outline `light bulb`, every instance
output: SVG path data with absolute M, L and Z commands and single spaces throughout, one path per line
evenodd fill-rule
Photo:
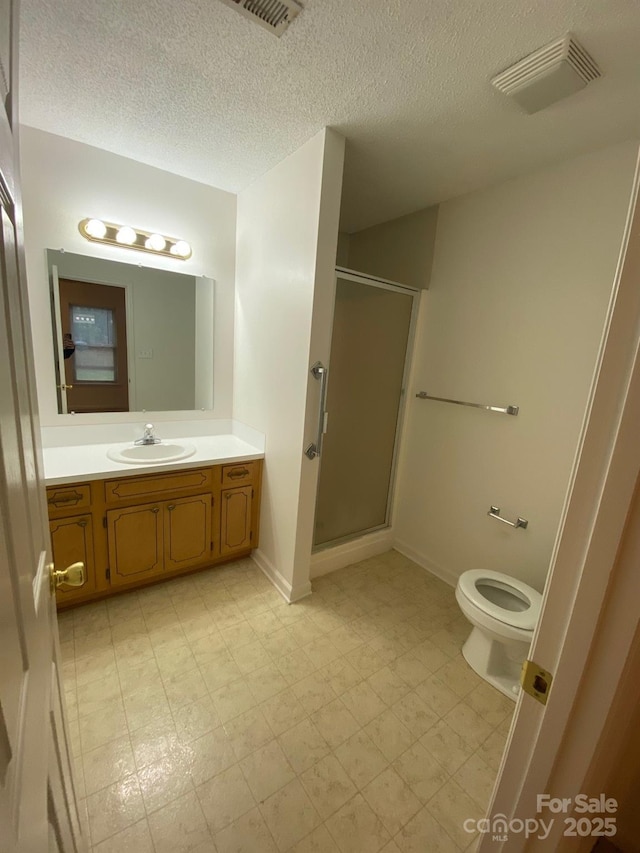
M 117 232 L 116 237 L 116 241 L 121 244 L 126 245 L 131 245 L 136 241 L 137 235 L 134 229 L 128 226 L 122 226 Z
M 163 251 L 166 245 L 166 241 L 164 237 L 159 234 L 154 233 L 147 238 L 145 242 L 145 247 L 152 250 L 157 251 Z
M 170 251 L 171 253 L 180 257 L 188 257 L 191 252 L 191 248 L 189 244 L 185 241 L 179 240 L 171 247 Z
M 86 223 L 84 227 L 86 234 L 97 239 L 103 239 L 107 232 L 107 228 L 104 222 L 98 219 L 89 219 Z

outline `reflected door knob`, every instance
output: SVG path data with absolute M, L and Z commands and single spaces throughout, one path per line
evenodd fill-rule
M 49 566 L 51 591 L 54 592 L 57 588 L 68 587 L 81 587 L 86 583 L 85 566 L 83 562 L 77 562 L 72 564 L 63 570 L 56 570 L 53 562 Z

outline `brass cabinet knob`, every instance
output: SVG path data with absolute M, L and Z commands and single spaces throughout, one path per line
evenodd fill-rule
M 56 588 L 69 587 L 81 587 L 86 583 L 85 566 L 83 562 L 77 562 L 72 564 L 63 570 L 56 570 L 53 563 L 49 564 L 50 580 L 51 591 L 54 592 Z

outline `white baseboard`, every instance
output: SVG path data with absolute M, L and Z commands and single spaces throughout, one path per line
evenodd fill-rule
M 303 584 L 292 586 L 260 549 L 256 549 L 252 553 L 251 557 L 260 569 L 271 582 L 287 603 L 293 603 L 311 594 L 312 590 L 310 580 Z
M 405 543 L 395 539 L 393 543 L 393 548 L 417 564 L 449 585 L 455 588 L 458 580 L 458 575 L 442 567 L 428 558 L 423 554 L 418 552 Z
M 393 546 L 393 529 L 390 528 L 364 535 L 346 543 L 320 551 L 312 555 L 310 575 L 312 579 L 317 578 L 357 562 L 385 552 L 391 550 Z

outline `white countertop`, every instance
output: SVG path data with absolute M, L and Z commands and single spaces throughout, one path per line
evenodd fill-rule
M 107 451 L 115 448 L 122 449 L 131 446 L 131 442 L 100 444 L 84 444 L 69 446 L 43 448 L 45 477 L 46 486 L 108 478 L 114 476 L 132 476 L 145 473 L 159 473 L 166 470 L 173 471 L 201 467 L 205 465 L 232 463 L 264 458 L 264 451 L 232 434 L 214 435 L 185 437 L 184 441 L 196 448 L 196 453 L 185 459 L 167 463 L 152 463 L 147 462 L 132 464 L 115 462 L 107 456 Z M 171 438 L 172 443 L 181 439 Z

